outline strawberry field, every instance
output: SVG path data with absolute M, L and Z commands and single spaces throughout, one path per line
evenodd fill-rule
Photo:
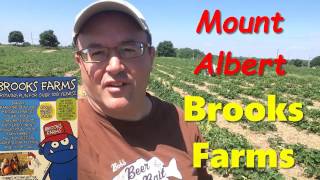
M 157 57 L 149 81 L 148 92 L 162 99 L 178 105 L 183 109 L 184 101 L 183 97 L 187 95 L 201 96 L 208 102 L 220 102 L 224 103 L 235 102 L 244 106 L 252 102 L 259 102 L 266 105 L 267 95 L 272 94 L 277 95 L 277 101 L 286 103 L 299 102 L 303 104 L 304 119 L 298 122 L 269 122 L 265 121 L 255 122 L 248 121 L 245 117 L 238 123 L 232 123 L 224 120 L 219 113 L 217 122 L 209 122 L 205 119 L 199 123 L 200 130 L 205 138 L 210 144 L 211 149 L 221 148 L 230 151 L 234 149 L 265 149 L 272 148 L 278 150 L 289 148 L 294 150 L 295 166 L 289 169 L 250 169 L 246 168 L 244 163 L 240 163 L 240 168 L 216 169 L 208 168 L 216 179 L 320 179 L 320 69 L 298 68 L 294 66 L 286 66 L 287 75 L 281 77 L 277 76 L 273 70 L 266 70 L 265 76 L 245 76 L 240 74 L 236 76 L 209 76 L 203 73 L 197 76 L 192 73 L 197 62 L 191 60 L 174 58 L 163 58 Z M 54 51 L 33 47 L 22 47 L 0 46 L 0 76 L 61 76 L 69 74 L 79 77 L 78 68 L 73 59 L 72 49 L 62 49 Z
M 302 179 L 320 178 L 320 80 L 320 73 L 317 69 L 299 68 L 292 66 L 286 66 L 287 75 L 282 77 L 277 76 L 273 71 L 269 70 L 263 77 L 255 76 L 248 77 L 240 74 L 236 76 L 229 77 L 223 76 L 208 76 L 204 74 L 196 76 L 193 72 L 196 63 L 189 60 L 170 58 L 157 58 L 151 77 L 149 89 L 153 93 L 163 99 L 174 103 L 183 108 L 183 96 L 190 95 L 200 96 L 206 99 L 206 102 L 221 102 L 225 104 L 229 102 L 236 102 L 244 106 L 252 102 L 259 102 L 266 104 L 267 94 L 276 94 L 278 102 L 301 102 L 303 105 L 304 119 L 298 122 L 269 122 L 265 121 L 255 122 L 250 122 L 244 118 L 238 123 L 233 123 L 227 122 L 221 118 L 214 123 L 203 120 L 200 124 L 201 131 L 213 149 L 221 148 L 226 149 L 230 152 L 233 149 L 265 149 L 272 148 L 278 150 L 285 148 L 290 148 L 294 150 L 296 165 L 291 169 L 246 169 L 244 166 L 238 169 L 211 169 L 218 178 L 245 179 L 289 179 L 293 178 Z

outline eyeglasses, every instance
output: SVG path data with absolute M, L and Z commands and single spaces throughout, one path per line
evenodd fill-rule
M 125 42 L 116 47 L 112 48 L 106 47 L 100 47 L 86 48 L 75 52 L 80 55 L 80 56 L 84 62 L 89 63 L 97 63 L 106 61 L 109 57 L 110 55 L 111 49 L 116 49 L 117 52 L 122 59 L 130 59 L 142 56 L 147 48 L 152 47 L 148 44 L 140 42 L 131 41 L 129 42 Z

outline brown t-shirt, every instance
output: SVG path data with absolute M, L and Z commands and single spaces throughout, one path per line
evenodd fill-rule
M 135 179 L 140 180 L 169 179 L 184 179 L 188 180 L 199 179 L 211 179 L 204 168 L 195 170 L 192 166 L 192 143 L 202 141 L 201 135 L 197 127 L 194 123 L 188 123 L 184 122 L 183 111 L 170 104 L 147 94 L 152 103 L 152 111 L 144 118 L 135 122 L 126 121 L 102 116 L 94 111 L 86 99 L 79 100 L 79 124 L 78 147 L 78 178 L 86 180 L 90 179 L 119 180 L 131 180 Z

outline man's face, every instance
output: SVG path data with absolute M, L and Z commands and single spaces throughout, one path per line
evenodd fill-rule
M 86 23 L 78 37 L 78 48 L 82 49 L 90 47 L 107 47 L 111 48 L 111 52 L 104 62 L 94 63 L 86 63 L 82 62 L 80 56 L 76 55 L 76 59 L 80 67 L 81 71 L 82 82 L 84 85 L 89 99 L 95 103 L 105 112 L 117 112 L 117 110 L 124 110 L 129 109 L 135 106 L 141 105 L 145 97 L 145 92 L 152 66 L 154 55 L 154 48 L 145 48 L 145 53 L 141 56 L 136 58 L 126 59 L 121 58 L 115 47 L 118 46 L 124 42 L 133 41 L 147 43 L 147 36 L 145 32 L 141 30 L 135 21 L 125 15 L 118 13 L 103 13 L 92 18 Z

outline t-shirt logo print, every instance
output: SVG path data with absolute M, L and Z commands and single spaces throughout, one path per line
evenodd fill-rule
M 164 163 L 158 158 L 154 157 L 147 161 L 141 158 L 135 161 L 134 163 L 130 164 L 123 169 L 122 170 L 117 176 L 112 179 L 115 180 L 155 180 L 153 179 L 162 180 L 168 180 L 168 177 L 174 177 L 178 179 L 182 179 L 182 176 L 177 167 L 176 161 L 174 158 L 170 160 L 168 167 L 164 167 Z

